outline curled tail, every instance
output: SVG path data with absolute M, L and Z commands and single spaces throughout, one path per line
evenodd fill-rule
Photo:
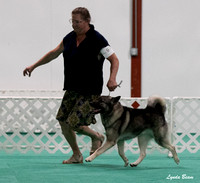
M 166 104 L 164 99 L 160 97 L 156 96 L 151 96 L 153 97 L 149 97 L 147 105 L 149 107 L 153 107 L 154 108 L 159 112 L 164 114 L 166 110 Z

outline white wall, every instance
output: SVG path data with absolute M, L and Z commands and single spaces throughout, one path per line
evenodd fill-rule
M 31 78 L 23 77 L 22 72 L 25 67 L 35 62 L 48 51 L 56 46 L 68 32 L 72 30 L 71 26 L 68 21 L 71 15 L 71 11 L 78 6 L 84 6 L 89 9 L 96 29 L 105 36 L 119 57 L 120 63 L 120 68 L 117 80 L 123 80 L 122 87 L 117 89 L 112 95 L 130 96 L 130 57 L 129 52 L 131 45 L 131 0 L 58 0 L 0 0 L 0 90 L 21 90 L 25 89 L 38 90 L 62 90 L 63 84 L 63 60 L 61 56 L 50 64 L 37 68 L 33 73 Z M 142 45 L 142 96 L 146 97 L 152 94 L 158 94 L 164 96 L 199 96 L 200 88 L 198 84 L 200 61 L 200 25 L 199 21 L 200 13 L 199 9 L 200 5 L 200 0 L 143 0 Z M 109 73 L 109 65 L 107 61 L 104 68 L 105 80 L 105 86 Z M 104 87 L 104 94 L 108 94 L 108 90 Z
M 200 73 L 200 25 L 199 21 L 200 13 L 199 9 L 200 7 L 200 0 L 143 0 L 143 39 L 142 44 L 143 48 L 142 57 L 142 82 L 143 80 L 142 89 L 142 96 L 148 96 L 152 94 L 157 94 L 170 97 L 175 96 L 200 96 L 200 87 L 199 83 Z
M 69 20 L 71 17 L 71 11 L 78 6 L 83 6 L 88 8 L 92 17 L 92 22 L 95 26 L 96 30 L 103 34 L 115 51 L 120 61 L 120 68 L 117 80 L 123 80 L 123 87 L 117 90 L 112 94 L 115 95 L 130 96 L 130 58 L 129 54 L 130 44 L 130 0 L 125 1 L 123 0 L 91 0 L 33 0 L 0 0 L 0 53 L 1 57 L 0 66 L 0 90 L 62 90 L 63 86 L 63 60 L 62 55 L 57 59 L 51 63 L 36 69 L 32 74 L 31 78 L 25 77 L 22 76 L 22 72 L 25 67 L 30 65 L 35 62 L 46 53 L 58 45 L 66 34 L 72 30 Z M 109 74 L 109 63 L 107 60 L 104 66 L 105 84 L 106 85 Z M 104 94 L 108 94 L 108 91 L 105 85 L 104 89 Z

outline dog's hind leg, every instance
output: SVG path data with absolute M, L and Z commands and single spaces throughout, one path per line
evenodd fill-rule
M 124 149 L 124 142 L 122 139 L 120 142 L 119 140 L 117 144 L 118 146 L 118 152 L 121 157 L 123 160 L 125 164 L 124 165 L 125 167 L 128 166 L 129 163 L 127 157 L 125 156 Z
M 178 164 L 180 163 L 180 161 L 176 152 L 176 151 L 175 147 L 170 144 L 163 144 L 163 147 L 167 148 L 170 152 L 171 151 L 172 154 L 175 162 Z
M 139 136 L 138 137 L 138 143 L 140 151 L 140 155 L 138 159 L 133 163 L 130 164 L 131 167 L 134 167 L 141 163 L 144 158 L 145 158 L 146 154 L 146 149 L 149 141 L 152 137 L 149 135 L 143 134 Z
M 116 143 L 117 142 L 111 141 L 106 141 L 105 144 L 98 149 L 91 155 L 84 160 L 87 162 L 91 162 L 92 161 L 98 156 L 103 153 L 107 150 L 114 146 Z
M 160 138 L 163 140 L 157 140 L 159 141 L 156 140 L 157 143 L 161 146 L 167 149 L 172 153 L 174 160 L 178 165 L 180 161 L 176 152 L 176 151 L 175 147 L 171 145 L 167 137 L 162 138 L 164 139 Z
M 169 124 L 165 123 L 166 124 L 158 129 L 155 129 L 154 132 L 154 138 L 157 143 L 161 146 L 167 149 L 172 153 L 174 160 L 178 165 L 179 163 L 180 162 L 177 154 L 176 151 L 175 147 L 172 145 L 171 144 L 169 138 L 169 134 L 168 125 Z

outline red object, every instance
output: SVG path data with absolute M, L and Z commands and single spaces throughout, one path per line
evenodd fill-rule
M 136 100 L 134 103 L 133 101 L 132 107 L 135 109 L 137 109 L 140 105 Z
M 131 97 L 141 97 L 141 42 L 142 34 L 141 36 L 142 26 L 142 0 L 133 0 L 132 3 L 132 46 L 133 48 L 137 48 L 138 52 L 138 54 L 133 56 L 132 54 L 131 58 Z

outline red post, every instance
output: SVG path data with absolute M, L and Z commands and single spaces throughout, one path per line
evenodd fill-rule
M 142 22 L 142 0 L 133 0 L 132 3 L 132 46 L 134 54 L 132 54 L 131 59 L 131 97 L 141 97 L 141 40 Z M 136 51 L 137 53 L 134 52 Z

